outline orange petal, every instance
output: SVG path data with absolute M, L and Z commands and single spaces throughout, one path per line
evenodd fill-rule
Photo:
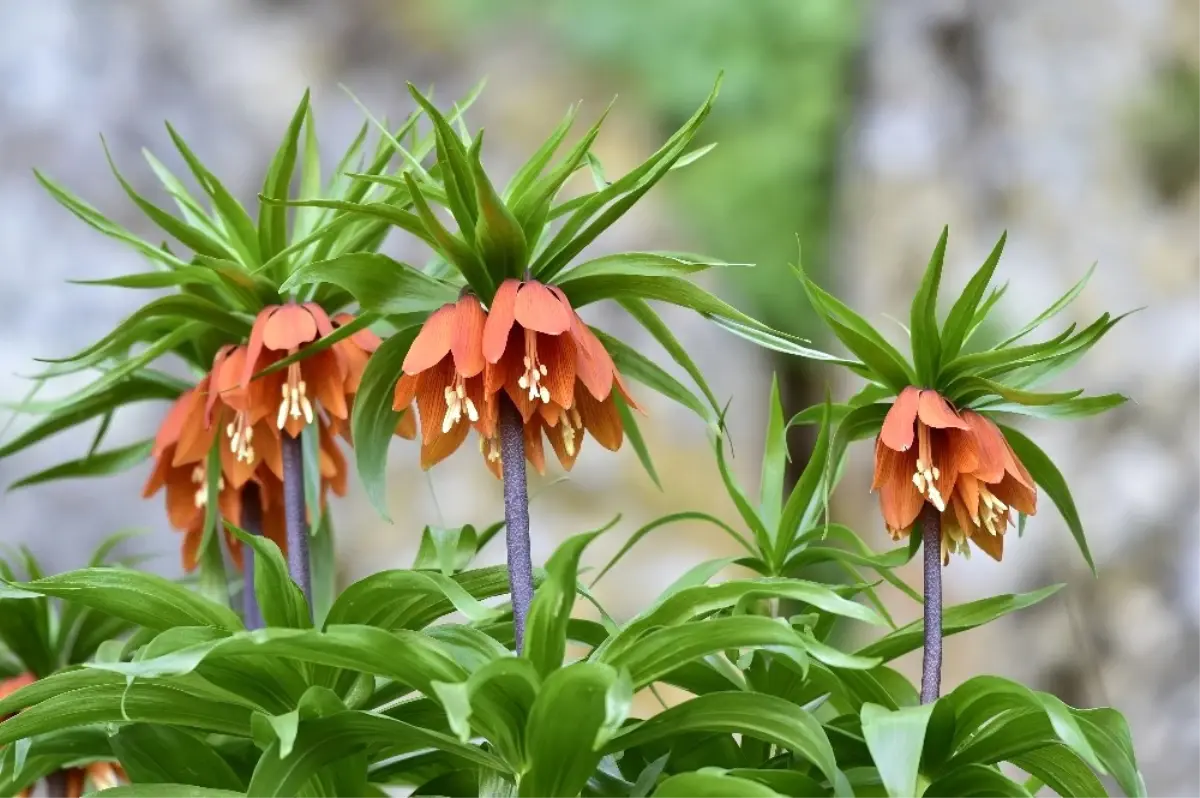
M 407 440 L 414 440 L 417 435 L 416 409 L 410 405 L 404 411 L 398 420 L 396 425 L 394 434 L 397 436 Z
M 329 349 L 300 361 L 302 373 L 310 396 L 314 396 L 328 414 L 340 419 L 348 419 L 348 413 L 344 382 L 337 358 Z
M 572 469 L 579 454 L 584 438 L 583 430 L 575 430 L 572 445 L 569 452 L 564 439 L 568 425 L 564 422 L 555 427 L 547 428 L 545 432 L 564 470 L 568 471 Z
M 919 395 L 918 416 L 926 426 L 937 429 L 954 428 L 965 430 L 970 429 L 945 399 L 934 390 L 922 390 Z
M 618 411 L 612 396 L 602 402 L 598 402 L 586 391 L 576 391 L 576 407 L 587 431 L 601 446 L 613 452 L 619 449 L 623 440 L 623 429 Z
M 953 499 L 957 509 L 961 508 L 970 523 L 964 521 L 959 524 L 963 529 L 972 530 L 978 527 L 978 523 L 974 519 L 980 518 L 978 512 L 980 495 L 979 490 L 979 479 L 969 474 L 963 474 L 958 481 Z
M 258 369 L 257 365 L 262 354 L 264 346 L 264 336 L 266 324 L 274 312 L 280 306 L 268 305 L 259 312 L 252 326 L 247 351 L 246 360 L 240 383 L 244 386 L 249 384 L 253 375 Z
M 998 562 L 1002 560 L 1003 552 L 1004 538 L 1003 534 L 992 535 L 985 530 L 981 530 L 971 537 L 971 541 L 986 554 L 994 560 Z
M 254 435 L 252 442 L 258 462 L 265 464 L 272 474 L 281 480 L 283 472 L 282 458 L 281 433 L 274 423 L 259 422 L 253 426 Z M 261 479 L 262 473 L 260 468 L 256 473 Z
M 173 451 L 167 450 L 160 456 L 156 458 L 154 467 L 144 486 L 142 495 L 146 500 L 156 494 L 166 483 L 166 478 L 170 468 L 170 461 L 173 456 Z
M 223 374 L 227 371 L 224 367 L 226 358 L 237 348 L 231 345 L 226 345 L 219 348 L 213 362 L 210 374 L 210 389 L 207 395 L 205 405 L 205 425 L 211 425 L 214 407 L 220 394 Z M 237 367 L 231 364 L 228 371 L 232 372 Z
M 455 452 L 466 438 L 471 425 L 459 422 L 452 427 L 447 433 L 443 434 L 439 424 L 434 435 L 424 437 L 421 452 L 420 468 L 427 470 Z
M 279 307 L 269 315 L 263 325 L 262 341 L 266 349 L 280 351 L 291 351 L 316 339 L 318 335 L 317 323 L 311 312 L 304 306 L 293 304 L 288 304 Z
M 427 319 L 410 347 L 402 366 L 403 373 L 410 375 L 415 375 L 435 366 L 450 352 L 454 328 L 454 304 L 446 304 L 437 310 Z
M 483 354 L 487 363 L 495 363 L 499 361 L 509 343 L 509 334 L 515 320 L 515 304 L 520 284 L 519 280 L 509 279 L 503 282 L 498 289 L 488 310 L 483 335 Z
M 314 302 L 304 303 L 302 307 L 310 313 L 316 326 L 319 337 L 326 337 L 333 333 L 334 328 L 328 315 L 320 305 Z
M 918 410 L 919 398 L 922 392 L 914 386 L 908 386 L 902 390 L 886 415 L 881 431 L 880 440 L 888 448 L 898 452 L 905 452 L 912 446 L 915 435 L 915 426 Z
M 885 483 L 880 487 L 880 502 L 886 525 L 896 531 L 908 529 L 916 520 L 924 503 L 924 499 L 910 480 L 900 482 L 892 480 Z
M 396 384 L 394 391 L 393 410 L 400 411 L 409 408 L 415 398 L 418 386 L 418 378 L 406 374 L 402 374 Z
M 614 369 L 613 374 L 614 382 L 618 391 L 628 406 L 632 409 L 646 415 L 646 411 L 639 405 L 634 400 L 620 372 Z
M 1006 473 L 1001 482 L 991 488 L 991 492 L 998 498 L 1010 507 L 1028 515 L 1036 515 L 1036 502 L 1037 496 L 1036 491 L 1020 483 L 1014 476 Z
M 963 412 L 962 417 L 967 424 L 975 439 L 975 448 L 978 456 L 976 466 L 973 470 L 976 477 L 987 483 L 997 483 L 1003 476 L 1007 459 L 1007 445 L 997 427 L 982 415 L 969 410 Z
M 495 436 L 497 431 L 499 411 L 499 396 L 495 394 L 487 394 L 484 390 L 484 380 L 478 377 L 472 380 L 468 380 L 466 385 L 468 394 L 475 403 L 480 420 L 474 424 L 482 438 L 490 438 Z
M 910 483 L 916 469 L 917 451 L 911 448 L 906 451 L 897 451 L 886 445 L 882 440 L 882 433 L 876 440 L 874 473 L 871 490 L 876 491 L 888 483 Z
M 1034 480 L 1002 434 L 991 420 L 985 418 L 985 421 L 995 429 L 1004 445 L 1005 455 L 1005 471 L 1022 485 L 1031 491 L 1036 491 Z
M 422 439 L 428 441 L 435 436 L 441 434 L 441 428 L 447 412 L 446 389 L 453 384 L 454 372 L 452 360 L 446 359 L 421 375 L 416 394 L 416 402 L 420 415 Z
M 974 472 L 978 465 L 978 459 L 975 448 L 974 436 L 969 433 L 954 429 L 946 430 L 931 430 L 932 450 L 932 465 L 938 469 L 939 475 L 935 480 L 935 486 L 945 501 L 949 501 L 959 475 Z
M 524 328 L 548 335 L 559 335 L 571 328 L 573 311 L 544 285 L 536 281 L 529 281 L 522 284 L 516 296 L 514 313 L 516 321 Z
M 181 549 L 181 559 L 184 570 L 189 573 L 195 570 L 198 564 L 198 557 L 200 545 L 203 537 L 203 518 L 199 522 L 188 528 L 184 533 L 184 539 Z
M 526 458 L 540 476 L 545 474 L 545 460 L 542 436 L 542 424 L 540 419 L 536 419 L 524 426 L 523 431 Z
M 616 369 L 611 357 L 600 341 L 587 325 L 576 314 L 572 313 L 572 336 L 577 348 L 577 357 L 576 368 L 578 377 L 593 396 L 600 401 L 607 399 Z M 550 290 L 561 296 L 561 291 L 555 287 Z
M 487 316 L 477 298 L 472 295 L 465 295 L 458 301 L 454 315 L 454 324 L 451 347 L 457 372 L 464 377 L 474 377 L 484 370 L 483 337 Z
M 369 359 L 368 353 L 354 344 L 347 341 L 343 341 L 334 345 L 346 367 L 344 387 L 346 394 L 356 394 L 361 386 L 361 380 Z
M 382 343 L 382 339 L 367 327 L 352 334 L 347 340 L 356 347 L 368 353 L 373 353 Z M 349 313 L 339 313 L 333 317 L 332 322 L 338 327 L 344 326 L 354 321 L 355 317 Z
M 541 382 L 547 388 L 552 402 L 564 408 L 570 408 L 574 400 L 577 355 L 575 343 L 571 336 L 544 336 L 539 339 L 538 356 L 547 371 Z
M 151 454 L 160 458 L 165 450 L 178 442 L 185 421 L 192 413 L 199 396 L 194 388 L 181 394 L 173 403 L 157 432 Z

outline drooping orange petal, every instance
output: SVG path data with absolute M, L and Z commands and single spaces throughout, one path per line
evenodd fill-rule
M 607 399 L 616 369 L 611 357 L 598 338 L 576 313 L 572 312 L 572 320 L 571 335 L 576 345 L 577 351 L 576 367 L 578 379 L 582 381 L 593 397 L 600 401 Z M 566 302 L 565 296 L 555 285 L 549 289 Z
M 443 434 L 439 425 L 434 436 L 423 436 L 420 464 L 422 469 L 427 470 L 446 458 L 459 448 L 467 436 L 471 425 L 460 422 L 452 427 L 447 433 Z
M 602 402 L 597 401 L 586 391 L 577 391 L 575 397 L 576 407 L 587 431 L 601 446 L 613 452 L 619 449 L 623 440 L 623 429 L 619 413 L 612 396 Z
M 337 360 L 332 351 L 324 350 L 301 361 L 301 367 L 309 396 L 315 397 L 326 412 L 339 419 L 348 419 L 348 411 L 343 377 Z
M 568 471 L 572 469 L 579 454 L 584 438 L 583 430 L 573 430 L 574 435 L 571 447 L 566 446 L 564 438 L 568 424 L 564 422 L 554 427 L 547 428 L 545 432 L 558 459 L 564 470 Z
M 440 433 L 447 412 L 446 389 L 453 384 L 454 370 L 451 359 L 444 359 L 434 367 L 422 373 L 419 379 L 416 395 L 416 403 L 419 411 L 423 441 L 428 441 Z
M 302 307 L 308 311 L 312 317 L 316 327 L 319 337 L 327 337 L 333 333 L 334 328 L 328 315 L 320 305 L 314 302 L 307 302 Z
M 347 467 L 346 460 L 328 426 L 322 424 L 319 435 L 319 466 L 322 479 L 328 482 L 335 495 L 344 496 L 347 488 Z
M 402 366 L 402 371 L 409 375 L 416 375 L 436 365 L 450 352 L 454 329 L 455 304 L 446 304 L 437 310 L 427 319 L 410 347 Z
M 202 518 L 198 523 L 191 526 L 184 531 L 184 539 L 181 549 L 181 559 L 184 570 L 189 573 L 196 569 L 198 562 L 198 554 L 203 535 L 203 523 Z
M 972 529 L 979 526 L 979 481 L 974 475 L 964 474 L 959 477 L 954 496 L 955 507 L 960 507 L 970 521 L 969 525 L 964 522 L 960 525 L 965 529 Z
M 242 372 L 241 383 L 244 387 L 249 384 L 254 374 L 258 369 L 257 365 L 262 355 L 264 346 L 264 337 L 266 325 L 271 316 L 280 306 L 268 305 L 259 312 L 252 326 L 247 349 L 246 361 Z
M 883 443 L 882 434 L 876 439 L 874 471 L 871 490 L 876 491 L 889 482 L 910 482 L 916 470 L 917 451 L 911 448 L 906 451 L 895 450 Z
M 646 411 L 641 406 L 636 403 L 623 378 L 619 371 L 614 368 L 613 375 L 614 383 L 618 391 L 625 402 L 630 408 L 645 415 Z
M 919 392 L 918 417 L 926 426 L 937 429 L 954 428 L 965 430 L 970 429 L 945 399 L 934 390 L 923 390 Z
M 919 514 L 924 503 L 924 498 L 917 490 L 910 480 L 902 482 L 890 479 L 880 487 L 880 502 L 886 525 L 892 530 L 901 531 L 912 526 Z
M 35 675 L 29 672 L 25 672 L 16 676 L 0 681 L 0 699 L 4 699 L 18 690 L 35 682 L 37 679 Z
M 410 405 L 405 408 L 403 413 L 398 420 L 396 425 L 394 434 L 397 436 L 407 440 L 412 440 L 416 438 L 417 432 L 416 409 Z
M 477 298 L 472 295 L 464 295 L 455 306 L 451 349 L 457 372 L 464 377 L 474 377 L 484 370 L 483 337 L 487 316 Z
M 81 768 L 73 768 L 65 768 L 65 773 L 64 798 L 80 798 L 83 794 L 85 786 L 85 770 Z
M 1007 446 L 998 428 L 982 415 L 969 410 L 962 413 L 962 418 L 967 424 L 975 439 L 975 447 L 978 454 L 978 461 L 974 473 L 981 480 L 988 483 L 996 483 L 1002 478 L 1005 468 Z
M 417 393 L 419 378 L 405 374 L 402 374 L 397 382 L 394 390 L 393 409 L 397 411 L 408 409 L 412 403 Z
M 499 413 L 499 394 L 487 394 L 484 388 L 484 380 L 478 377 L 467 381 L 467 393 L 475 403 L 480 420 L 475 424 L 476 429 L 483 438 L 490 438 L 495 436 L 497 430 Z
M 564 411 L 563 407 L 555 402 L 538 404 L 537 415 L 540 417 L 547 427 L 555 427 L 559 422 Z
M 879 440 L 888 448 L 897 452 L 905 452 L 912 446 L 915 435 L 915 426 L 918 410 L 919 398 L 922 392 L 914 386 L 907 386 L 900 393 L 885 417 Z
M 183 392 L 173 403 L 157 431 L 152 451 L 153 457 L 160 457 L 167 448 L 177 443 L 185 421 L 192 412 L 197 400 L 197 393 L 194 389 Z
M 307 307 L 294 304 L 287 304 L 279 307 L 269 315 L 263 325 L 263 344 L 268 350 L 291 351 L 318 338 L 317 321 Z
M 194 400 L 188 404 L 188 413 L 182 423 L 174 457 L 171 463 L 175 466 L 201 461 L 207 456 L 216 434 L 216 429 L 204 423 L 204 406 L 201 397 L 208 393 L 209 379 L 206 375 L 194 389 Z
M 529 281 L 522 284 L 516 296 L 514 313 L 516 321 L 524 328 L 548 335 L 559 335 L 571 328 L 573 311 L 544 285 L 536 281 Z
M 193 524 L 197 514 L 203 515 L 203 509 L 196 506 L 195 500 L 197 491 L 203 486 L 190 481 L 190 469 L 173 469 L 166 479 L 166 505 L 168 521 L 172 528 L 183 531 Z
M 1037 496 L 1036 491 L 1029 488 L 1022 484 L 1011 474 L 1006 473 L 1000 483 L 991 487 L 991 492 L 998 498 L 1010 507 L 1026 515 L 1036 515 L 1036 502 Z
M 979 463 L 972 434 L 955 429 L 931 430 L 931 438 L 934 442 L 933 447 L 933 466 L 938 468 L 939 474 L 933 483 L 945 501 L 948 502 L 960 474 L 973 472 Z
M 145 484 L 143 489 L 142 496 L 146 499 L 150 498 L 158 492 L 166 483 L 166 478 L 170 468 L 170 461 L 173 456 L 173 451 L 165 451 L 162 456 L 156 458 L 154 467 Z
M 994 560 L 998 562 L 1002 561 L 1004 541 L 1004 535 L 1000 534 L 992 535 L 985 530 L 981 530 L 971 537 L 972 542 Z
M 509 342 L 500 359 L 495 362 L 487 362 L 484 371 L 484 392 L 489 395 L 495 394 L 511 380 L 517 380 L 522 371 L 523 346 L 519 339 L 521 331 L 513 329 L 510 333 Z
M 350 336 L 347 340 L 357 347 L 369 353 L 373 353 L 382 343 L 382 339 L 375 333 L 368 328 L 363 328 Z M 356 320 L 351 313 L 342 312 L 335 315 L 332 320 L 336 327 L 343 327 Z
M 361 380 L 369 359 L 369 353 L 346 340 L 334 345 L 334 350 L 338 351 L 346 368 L 344 388 L 346 394 L 356 394 L 361 386 Z
M 990 424 L 996 431 L 1004 445 L 1005 455 L 1005 471 L 1030 491 L 1036 491 L 1035 482 L 1032 477 L 1011 447 L 1007 440 L 991 420 L 985 418 L 986 422 Z
M 552 402 L 564 408 L 571 407 L 574 400 L 577 356 L 575 343 L 571 336 L 542 336 L 539 341 L 538 352 L 539 358 L 546 369 L 546 373 L 541 380 L 541 384 L 547 388 Z
M 233 372 L 237 367 L 231 362 L 226 370 L 226 358 L 237 348 L 231 345 L 226 345 L 219 348 L 213 362 L 210 374 L 210 389 L 206 397 L 204 421 L 206 425 L 211 425 L 214 409 L 220 394 L 224 376 L 228 372 Z
M 540 476 L 545 474 L 545 460 L 542 437 L 542 425 L 540 420 L 535 420 L 523 426 L 523 432 L 526 458 Z
M 515 279 L 508 279 L 503 282 L 498 289 L 487 312 L 487 319 L 484 326 L 483 343 L 483 354 L 486 361 L 493 364 L 499 361 L 509 343 L 509 334 L 514 324 L 516 299 L 521 283 Z
M 259 462 L 265 463 L 267 467 L 278 479 L 282 479 L 283 472 L 281 434 L 277 427 L 273 424 L 261 422 L 253 426 L 254 434 L 252 441 L 256 456 Z M 257 472 L 261 477 L 261 468 Z

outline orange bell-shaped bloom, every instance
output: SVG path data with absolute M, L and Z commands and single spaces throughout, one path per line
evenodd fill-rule
M 941 514 L 941 545 L 943 562 L 948 562 L 950 552 L 969 554 L 966 541 L 970 540 L 995 559 L 1002 559 L 1003 535 L 1010 522 L 1010 507 L 1030 515 L 1036 511 L 1036 491 L 1033 481 L 993 421 L 969 410 L 959 414 L 937 391 L 905 387 L 886 416 L 876 444 L 873 490 L 879 490 L 881 508 L 887 529 L 895 540 L 907 534 L 927 502 Z
M 577 457 L 585 430 L 604 447 L 615 452 L 623 442 L 623 428 L 613 392 L 614 388 L 632 408 L 638 409 L 605 347 L 572 308 L 566 295 L 556 286 L 547 286 L 538 282 L 508 279 L 499 287 L 484 327 L 483 353 L 488 365 L 485 382 L 486 395 L 491 397 L 503 390 L 519 411 L 526 428 L 526 456 L 539 472 L 545 471 L 540 436 L 544 430 L 563 465 L 569 471 Z M 495 436 L 487 436 L 480 446 L 493 472 L 499 474 L 499 445 Z M 536 435 L 537 445 L 528 443 Z
M 260 379 L 277 398 L 265 408 L 275 411 L 275 426 L 295 437 L 316 418 L 315 404 L 341 423 L 348 419 L 349 411 L 346 386 L 349 371 L 343 356 L 344 350 L 335 345 L 290 364 L 284 372 L 275 372 Z M 325 311 L 318 304 L 309 302 L 302 305 L 291 303 L 280 306 L 268 306 L 259 313 L 252 327 L 240 384 L 244 387 L 250 386 L 253 375 L 285 356 L 294 355 L 306 345 L 333 333 L 333 325 Z M 265 409 L 256 405 L 255 415 Z
M 378 335 L 368 329 L 363 329 L 334 345 L 334 349 L 340 352 L 347 369 L 345 385 L 348 404 L 352 407 L 352 397 L 357 394 L 369 358 L 378 348 L 382 342 Z M 410 405 L 398 420 L 395 432 L 397 436 L 410 440 L 415 439 L 417 430 L 415 409 Z M 332 318 L 333 326 L 340 327 L 348 324 L 355 319 L 350 313 L 340 313 Z M 350 431 L 348 425 L 339 425 L 336 432 L 350 441 Z
M 449 456 L 460 446 L 473 425 L 484 437 L 494 434 L 497 417 L 496 407 L 485 400 L 484 379 L 483 332 L 487 316 L 478 298 L 466 293 L 457 302 L 444 304 L 427 319 L 412 344 L 402 365 L 402 373 L 395 387 L 393 409 L 408 410 L 404 417 L 410 416 L 414 399 L 420 417 L 422 441 L 421 467 L 427 469 Z

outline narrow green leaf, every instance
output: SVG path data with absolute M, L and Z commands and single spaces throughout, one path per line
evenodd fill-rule
M 385 520 L 390 520 L 387 508 L 386 493 L 387 452 L 401 414 L 392 409 L 395 385 L 400 375 L 402 363 L 418 331 L 418 327 L 409 327 L 396 333 L 385 341 L 368 360 L 351 413 L 351 426 L 357 472 L 369 500 Z
M 1005 594 L 945 608 L 943 616 L 943 634 L 947 636 L 972 629 L 1008 614 L 1033 605 L 1057 593 L 1063 585 L 1052 585 L 1036 591 L 1022 594 Z M 920 648 L 923 642 L 923 620 L 917 620 L 858 650 L 859 655 L 881 657 L 887 662 L 908 652 Z
M 1063 419 L 1084 418 L 1099 414 L 1120 406 L 1128 401 L 1128 397 L 1120 394 L 1106 394 L 1097 396 L 1084 396 L 1048 405 L 1029 405 L 1006 402 L 988 402 L 978 406 L 979 410 L 986 410 L 987 414 L 1000 413 L 1008 413 L 1047 419 L 1059 418 Z
M 664 780 L 653 793 L 654 798 L 705 798 L 709 796 L 716 798 L 756 798 L 782 795 L 770 788 L 753 780 L 712 772 L 699 771 L 673 775 Z
M 413 203 L 429 237 L 444 257 L 455 266 L 480 297 L 493 297 L 496 285 L 476 251 L 461 238 L 446 229 L 432 211 L 411 174 L 406 172 L 404 176 L 408 184 Z M 473 230 L 473 226 L 467 226 L 463 231 Z
M 299 147 L 299 135 L 309 106 L 310 92 L 306 90 L 273 157 L 265 177 L 261 193 L 264 197 L 279 199 L 286 198 L 293 175 Z M 261 259 L 269 259 L 287 244 L 287 226 L 286 207 L 260 201 L 258 238 Z
M 434 310 L 444 304 L 456 300 L 458 291 L 455 287 L 430 277 L 415 268 L 378 253 L 359 252 L 347 254 L 328 260 L 300 265 L 280 288 L 285 292 L 300 285 L 326 283 L 337 285 L 350 293 L 364 309 L 383 315 L 391 315 Z
M 579 109 L 579 104 L 573 104 L 568 110 L 564 118 L 557 127 L 515 174 L 503 193 L 503 197 L 515 207 L 521 202 L 523 196 L 539 177 L 552 158 L 554 153 L 562 142 L 572 126 Z
M 0 588 L 0 597 L 24 598 L 28 596 L 41 595 L 65 599 L 85 605 L 151 629 L 163 630 L 176 626 L 207 626 L 226 631 L 242 629 L 240 618 L 228 608 L 204 599 L 180 585 L 155 574 L 131 570 L 99 567 L 76 570 L 50 576 L 30 582 L 11 582 Z
M 1095 575 L 1095 565 L 1088 547 L 1081 521 L 1065 479 L 1048 455 L 1030 439 L 1013 428 L 1003 425 L 998 425 L 1017 457 L 1060 512 L 1091 571 Z
M 787 429 L 784 425 L 777 375 L 773 374 L 769 402 L 768 423 L 764 438 L 764 451 L 760 483 L 760 498 L 758 514 L 767 530 L 776 530 L 775 535 L 781 535 L 780 521 L 782 514 L 784 480 L 787 464 L 789 460 L 786 437 Z
M 948 234 L 948 227 L 944 227 L 911 305 L 911 342 L 916 375 L 921 385 L 932 385 L 938 371 L 941 354 L 941 343 L 936 313 L 936 307 Z
M 474 229 L 478 214 L 477 202 L 467 154 L 461 140 L 441 113 L 413 84 L 408 83 L 410 93 L 433 123 L 437 142 L 438 163 L 442 170 L 441 177 L 451 204 L 451 210 L 462 232 Z
M 600 340 L 621 373 L 645 385 L 691 410 L 711 425 L 715 425 L 717 416 L 690 390 L 639 352 L 623 342 L 595 328 L 591 328 Z
M 693 380 L 712 409 L 714 417 L 720 414 L 721 406 L 704 378 L 702 373 L 670 329 L 645 301 L 635 298 L 618 299 L 619 304 L 658 341 L 671 357 Z
M 983 264 L 974 274 L 952 307 L 942 330 L 941 339 L 943 360 L 949 361 L 958 356 L 975 322 L 977 313 L 980 309 L 980 304 L 989 285 L 1005 246 L 1007 235 L 1006 231 L 1001 234 L 997 243 Z
M 1068 307 L 1082 292 L 1094 273 L 1097 264 L 1093 263 L 1081 279 L 1069 288 L 1067 292 L 1034 319 L 1011 336 L 996 346 L 999 348 L 1006 348 L 1033 331 Z
M 1053 744 L 1010 758 L 1011 763 L 1043 782 L 1063 798 L 1087 798 L 1104 797 L 1108 795 L 1102 783 L 1080 757 L 1064 745 Z
M 230 235 L 230 244 L 235 247 L 242 256 L 243 263 L 248 266 L 261 263 L 262 259 L 259 250 L 257 231 L 253 221 L 239 202 L 203 164 L 190 149 L 184 140 L 168 122 L 166 126 L 169 135 L 197 181 L 213 202 L 214 208 Z
M 470 165 L 478 203 L 479 213 L 474 232 L 476 247 L 493 281 L 497 285 L 507 278 L 523 278 L 528 261 L 529 248 L 520 223 L 498 194 L 484 170 L 477 149 L 473 149 Z M 483 140 L 481 131 L 477 141 Z
M 997 770 L 981 765 L 967 765 L 941 777 L 927 786 L 924 795 L 928 798 L 973 798 L 977 796 L 992 798 L 1030 798 L 1030 794 L 1023 786 L 1003 775 Z
M 87 477 L 106 476 L 126 471 L 145 461 L 149 456 L 153 443 L 151 439 L 111 450 L 96 452 L 85 457 L 65 462 L 31 474 L 16 481 L 7 488 L 11 490 L 57 480 Z
M 579 561 L 586 547 L 598 536 L 620 521 L 618 516 L 598 530 L 573 536 L 559 546 L 546 564 L 547 579 L 536 590 L 529 612 L 522 656 L 532 662 L 540 675 L 544 677 L 562 667 L 566 649 L 567 629 L 575 599 Z
M 807 711 L 783 699 L 762 693 L 728 692 L 700 696 L 667 709 L 650 719 L 629 729 L 609 742 L 604 751 L 617 752 L 698 732 L 725 734 L 739 734 L 766 741 L 787 749 L 815 765 L 832 785 L 835 797 L 853 795 L 849 782 L 837 765 L 833 749 L 823 727 Z
M 205 789 L 241 794 L 246 785 L 224 758 L 204 742 L 193 735 L 176 728 L 159 724 L 134 723 L 121 726 L 111 738 L 113 750 L 131 781 L 137 783 L 186 784 Z
M 996 381 L 974 376 L 967 376 L 957 383 L 962 386 L 962 390 L 975 391 L 1000 397 L 1010 402 L 1021 405 L 1034 406 L 1047 406 L 1060 404 L 1071 400 L 1077 397 L 1082 393 L 1082 389 L 1053 393 L 1045 393 L 1022 390 Z
M 277 545 L 271 540 L 261 535 L 252 535 L 226 521 L 225 527 L 245 545 L 254 549 L 254 589 L 262 616 L 267 626 L 305 629 L 312 627 L 311 611 L 302 592 L 290 576 L 287 564 Z
M 692 511 L 686 511 L 663 516 L 643 526 L 630 536 L 618 551 L 591 581 L 590 587 L 594 587 L 636 544 L 653 531 L 681 521 L 702 521 L 712 524 L 738 542 L 749 554 L 753 551 L 744 537 L 734 529 L 719 519 L 707 513 Z
M 613 396 L 625 434 L 638 457 L 640 462 L 653 483 L 660 491 L 663 489 L 649 451 L 633 413 L 619 392 L 615 392 Z
M 151 783 L 137 783 L 109 788 L 90 794 L 96 798 L 245 798 L 245 792 L 224 790 L 201 787 L 189 784 Z

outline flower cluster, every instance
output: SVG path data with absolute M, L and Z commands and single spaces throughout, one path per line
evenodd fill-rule
M 471 292 L 440 308 L 427 319 L 406 355 L 394 394 L 393 409 L 408 410 L 415 400 L 421 423 L 421 466 L 427 469 L 451 454 L 464 442 L 471 426 L 479 433 L 480 449 L 488 468 L 499 478 L 501 455 L 497 433 L 501 396 L 514 403 L 523 423 L 526 459 L 541 473 L 545 473 L 544 435 L 564 468 L 571 470 L 587 432 L 604 448 L 617 451 L 624 437 L 613 389 L 631 406 L 637 408 L 611 358 L 594 333 L 581 320 L 560 288 L 533 280 L 508 279 L 500 285 L 488 310 Z
M 217 501 L 222 518 L 241 527 L 247 492 L 252 490 L 261 508 L 262 533 L 286 549 L 283 502 L 282 436 L 298 437 L 309 425 L 316 427 L 322 503 L 329 490 L 344 496 L 348 466 L 335 438 L 350 439 L 348 417 L 370 353 L 380 345 L 378 337 L 364 329 L 271 372 L 255 376 L 334 332 L 335 327 L 350 323 L 354 317 L 344 313 L 331 319 L 317 303 L 267 306 L 257 315 L 247 345 L 227 345 L 218 350 L 209 373 L 176 400 L 158 430 L 152 452 L 156 464 L 143 491 L 147 499 L 165 488 L 167 513 L 171 526 L 185 535 L 182 551 L 183 566 L 190 572 L 197 565 L 209 497 L 208 472 L 209 452 L 220 436 Z M 226 540 L 235 563 L 241 568 L 240 541 L 228 534 Z M 405 426 L 396 433 L 412 437 L 412 431 Z
M 927 502 L 941 514 L 941 556 L 948 563 L 950 552 L 968 554 L 968 540 L 996 560 L 1002 559 L 1004 534 L 1011 521 L 1012 509 L 1029 516 L 1036 513 L 1037 496 L 1035 482 L 993 420 L 971 410 L 956 411 L 939 393 L 910 386 L 902 390 L 886 416 L 876 441 L 873 489 L 879 491 L 881 508 L 887 530 L 895 540 L 907 534 Z

